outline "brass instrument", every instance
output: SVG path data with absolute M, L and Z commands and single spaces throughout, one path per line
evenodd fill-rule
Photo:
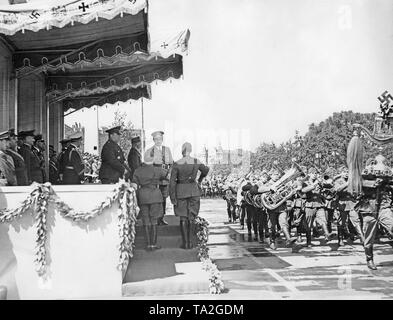
M 269 210 L 273 210 L 277 208 L 296 193 L 296 188 L 290 183 L 298 177 L 304 174 L 298 164 L 294 163 L 293 164 L 292 168 L 287 171 L 280 179 L 271 185 L 271 188 L 277 190 L 274 192 L 268 192 L 261 195 L 260 200 L 264 207 Z

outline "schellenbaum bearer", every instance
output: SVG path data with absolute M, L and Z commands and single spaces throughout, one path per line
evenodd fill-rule
M 150 152 L 145 152 L 144 157 L 144 161 L 135 171 L 132 178 L 132 183 L 137 190 L 138 205 L 140 209 L 139 216 L 142 220 L 145 232 L 146 250 L 149 251 L 160 249 L 161 247 L 157 245 L 157 224 L 158 218 L 162 216 L 163 209 L 162 204 L 163 198 L 159 186 L 159 182 L 164 179 L 167 178 L 168 170 L 158 167 L 153 166 L 154 159 L 150 156 Z
M 337 195 L 337 209 L 335 213 L 337 221 L 338 245 L 340 246 L 343 245 L 343 240 L 349 237 L 349 233 L 347 224 L 350 221 L 354 227 L 358 236 L 361 240 L 362 245 L 364 242 L 364 237 L 358 212 L 354 210 L 356 203 L 356 197 L 347 191 L 348 183 L 348 170 L 344 166 L 341 170 L 341 176 L 336 182 L 335 188 Z
M 182 153 L 183 157 L 174 164 L 171 172 L 169 193 L 171 201 L 174 206 L 175 215 L 180 217 L 180 228 L 182 239 L 182 243 L 181 248 L 186 249 L 191 249 L 193 246 L 190 237 L 192 220 L 199 215 L 201 190 L 200 184 L 209 171 L 209 168 L 202 163 L 197 159 L 190 156 L 193 147 L 187 142 L 182 145 Z M 198 171 L 200 174 L 197 181 L 197 177 Z
M 150 152 L 151 157 L 153 157 L 154 161 L 154 166 L 163 168 L 169 170 L 169 174 L 170 176 L 170 171 L 173 164 L 173 160 L 171 152 L 169 147 L 163 145 L 163 139 L 164 131 L 157 131 L 152 133 L 153 140 L 154 142 L 154 146 L 148 149 L 147 152 Z M 169 194 L 168 192 L 169 180 L 164 179 L 160 183 L 160 190 L 162 194 L 163 198 L 163 215 L 158 221 L 158 225 L 165 225 L 169 224 L 163 219 L 166 213 L 166 200 Z

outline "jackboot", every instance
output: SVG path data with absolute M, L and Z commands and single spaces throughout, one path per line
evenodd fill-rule
M 358 236 L 359 236 L 361 243 L 362 244 L 363 244 L 365 239 L 364 238 L 363 230 L 362 229 L 360 225 L 357 225 L 355 228 L 356 231 Z
M 161 249 L 161 246 L 157 245 L 157 225 L 152 225 L 151 228 L 151 236 L 152 250 L 156 250 Z
M 181 220 L 180 223 L 180 229 L 182 240 L 182 245 L 179 247 L 183 249 L 187 249 L 187 243 L 186 239 L 187 231 L 186 221 Z
M 311 231 L 312 230 L 306 232 L 306 246 L 308 247 L 312 247 L 312 241 L 311 243 L 312 238 L 311 235 Z
M 371 260 L 367 260 L 367 267 L 372 270 L 377 270 L 377 268 L 372 258 Z
M 332 235 L 328 230 L 328 228 L 326 224 L 322 224 L 322 226 L 321 226 L 323 230 L 325 237 L 326 242 L 329 242 L 331 240 L 332 236 Z
M 150 228 L 151 230 L 150 226 L 146 225 L 144 226 L 145 236 L 146 246 L 145 250 L 147 251 L 151 251 L 152 249 L 151 243 Z
M 191 234 L 191 226 L 192 228 L 191 221 L 189 220 L 187 220 L 186 224 L 187 228 L 187 232 L 186 243 L 187 249 L 192 249 L 192 245 L 190 236 Z
M 343 241 L 343 237 L 344 233 L 342 228 L 340 226 L 337 230 L 338 242 L 338 246 L 342 246 L 344 245 Z

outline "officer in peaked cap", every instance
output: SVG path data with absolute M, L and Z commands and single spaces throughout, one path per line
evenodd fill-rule
M 17 181 L 16 179 L 14 163 L 12 157 L 11 157 L 5 153 L 6 149 L 7 149 L 8 141 L 10 137 L 10 133 L 7 131 L 5 131 L 0 133 L 0 185 L 16 186 L 17 185 Z
M 45 142 L 43 139 L 43 138 L 42 134 L 38 134 L 34 136 L 34 140 L 35 140 L 34 144 L 32 148 L 33 151 L 39 159 L 40 161 L 40 165 L 43 177 L 43 180 L 46 181 L 45 161 Z
M 57 158 L 58 170 L 59 182 L 62 183 L 63 179 L 64 169 L 64 165 L 65 161 L 64 156 L 67 149 L 70 143 L 70 139 L 63 139 L 58 142 L 60 143 L 62 147 L 61 151 L 58 155 Z
M 18 137 L 16 133 L 15 134 L 15 129 L 10 129 L 9 132 L 10 136 L 9 137 L 7 148 L 5 152 L 8 155 L 12 157 L 14 164 L 15 168 L 15 172 L 18 186 L 24 186 L 28 185 L 27 172 L 27 170 L 23 157 L 17 152 L 18 148 Z
M 153 162 L 154 166 L 169 170 L 170 171 L 174 161 L 173 160 L 170 148 L 163 145 L 163 139 L 164 131 L 156 131 L 152 133 L 152 137 L 154 142 L 154 146 L 153 146 L 146 151 L 152 156 L 154 160 Z M 169 195 L 169 179 L 161 180 L 159 185 L 163 198 L 163 215 L 158 221 L 158 225 L 165 225 L 169 224 L 164 220 L 164 218 L 166 211 L 166 200 Z
M 105 131 L 108 133 L 109 137 L 108 141 L 104 145 L 101 154 L 101 158 L 102 162 L 99 174 L 99 178 L 103 184 L 113 184 L 118 182 L 120 178 L 126 177 L 130 175 L 130 170 L 127 165 L 125 159 L 124 154 L 119 144 L 121 136 L 121 126 L 116 126 Z
M 131 139 L 132 146 L 129 153 L 127 158 L 129 167 L 131 170 L 131 174 L 130 176 L 132 177 L 136 169 L 141 166 L 141 140 L 139 136 L 138 136 Z
M 34 143 L 35 141 L 35 137 L 34 130 L 23 131 L 19 132 L 18 137 L 22 138 L 22 144 L 19 150 L 19 152 L 24 159 L 27 170 L 28 185 L 32 183 L 32 182 L 43 183 L 44 179 L 43 173 L 41 168 L 40 159 L 33 150 Z
M 83 159 L 78 149 L 80 147 L 82 136 L 69 139 L 69 144 L 64 154 L 63 159 L 63 166 L 62 170 L 63 174 L 63 184 L 80 184 L 84 179 L 84 171 L 85 167 Z

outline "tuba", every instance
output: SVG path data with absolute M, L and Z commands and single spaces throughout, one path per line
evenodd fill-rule
M 260 200 L 264 207 L 269 210 L 273 210 L 277 208 L 296 193 L 296 188 L 290 183 L 298 177 L 304 174 L 298 164 L 294 163 L 293 164 L 292 168 L 287 171 L 281 178 L 271 185 L 271 187 L 276 189 L 276 192 L 268 192 L 261 195 Z

